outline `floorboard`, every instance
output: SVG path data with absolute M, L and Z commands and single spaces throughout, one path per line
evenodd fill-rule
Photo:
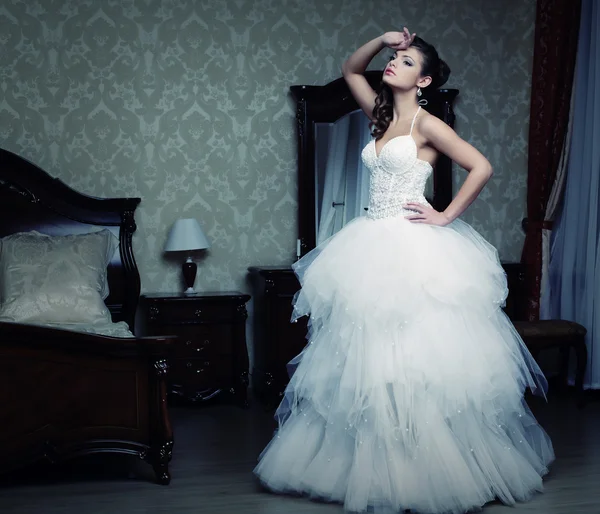
M 170 486 L 155 485 L 152 468 L 131 458 L 116 456 L 95 456 L 70 462 L 59 467 L 38 466 L 2 477 L 0 484 L 0 512 L 5 513 L 33 514 L 196 513 L 219 514 L 297 514 L 344 513 L 340 505 L 316 503 L 306 499 L 273 495 L 262 491 L 252 475 L 257 456 L 270 438 L 273 425 L 272 414 L 254 403 L 248 410 L 226 405 L 172 408 L 171 412 L 176 438 L 171 469 L 173 478 Z M 513 507 L 491 504 L 485 507 L 484 514 L 600 514 L 600 402 L 592 401 L 582 410 L 577 409 L 570 396 L 557 396 L 544 403 L 535 399 L 530 402 L 533 412 L 552 438 L 558 458 L 545 482 L 545 491 L 530 502 Z

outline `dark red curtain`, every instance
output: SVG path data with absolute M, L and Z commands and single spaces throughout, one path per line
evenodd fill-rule
M 525 267 L 526 317 L 530 320 L 539 319 L 540 291 L 542 264 L 542 228 L 552 228 L 544 218 L 548 201 L 556 175 L 568 125 L 570 102 L 576 57 L 581 7 L 581 0 L 537 0 L 537 6 L 531 92 L 527 192 L 527 217 L 524 221 L 526 236 L 521 261 Z

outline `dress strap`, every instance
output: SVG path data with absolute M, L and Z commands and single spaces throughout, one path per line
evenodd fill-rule
M 409 135 L 413 136 L 412 135 L 412 133 L 417 116 L 421 109 L 421 106 L 419 106 L 417 111 L 414 116 L 412 121 Z

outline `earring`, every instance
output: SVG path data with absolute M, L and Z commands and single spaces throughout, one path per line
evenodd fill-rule
M 417 92 L 417 96 L 420 97 L 422 96 L 421 88 L 419 87 L 418 86 Z

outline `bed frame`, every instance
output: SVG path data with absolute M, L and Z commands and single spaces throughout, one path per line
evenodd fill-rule
M 173 438 L 166 401 L 167 355 L 176 338 L 167 336 L 125 339 L 22 324 L 0 323 L 0 359 L 3 371 L 0 375 L 0 409 L 3 421 L 0 425 L 0 472 L 5 472 L 42 459 L 53 462 L 93 453 L 114 452 L 139 456 L 153 466 L 159 484 L 170 483 L 168 465 L 172 455 Z M 119 250 L 108 267 L 109 297 L 105 300 L 114 321 L 126 321 L 133 333 L 135 316 L 140 290 L 140 278 L 132 248 L 132 236 L 136 228 L 134 214 L 140 198 L 99 199 L 79 193 L 25 159 L 0 148 L 0 237 L 23 231 L 33 230 L 52 235 L 77 234 L 108 227 L 120 240 Z

